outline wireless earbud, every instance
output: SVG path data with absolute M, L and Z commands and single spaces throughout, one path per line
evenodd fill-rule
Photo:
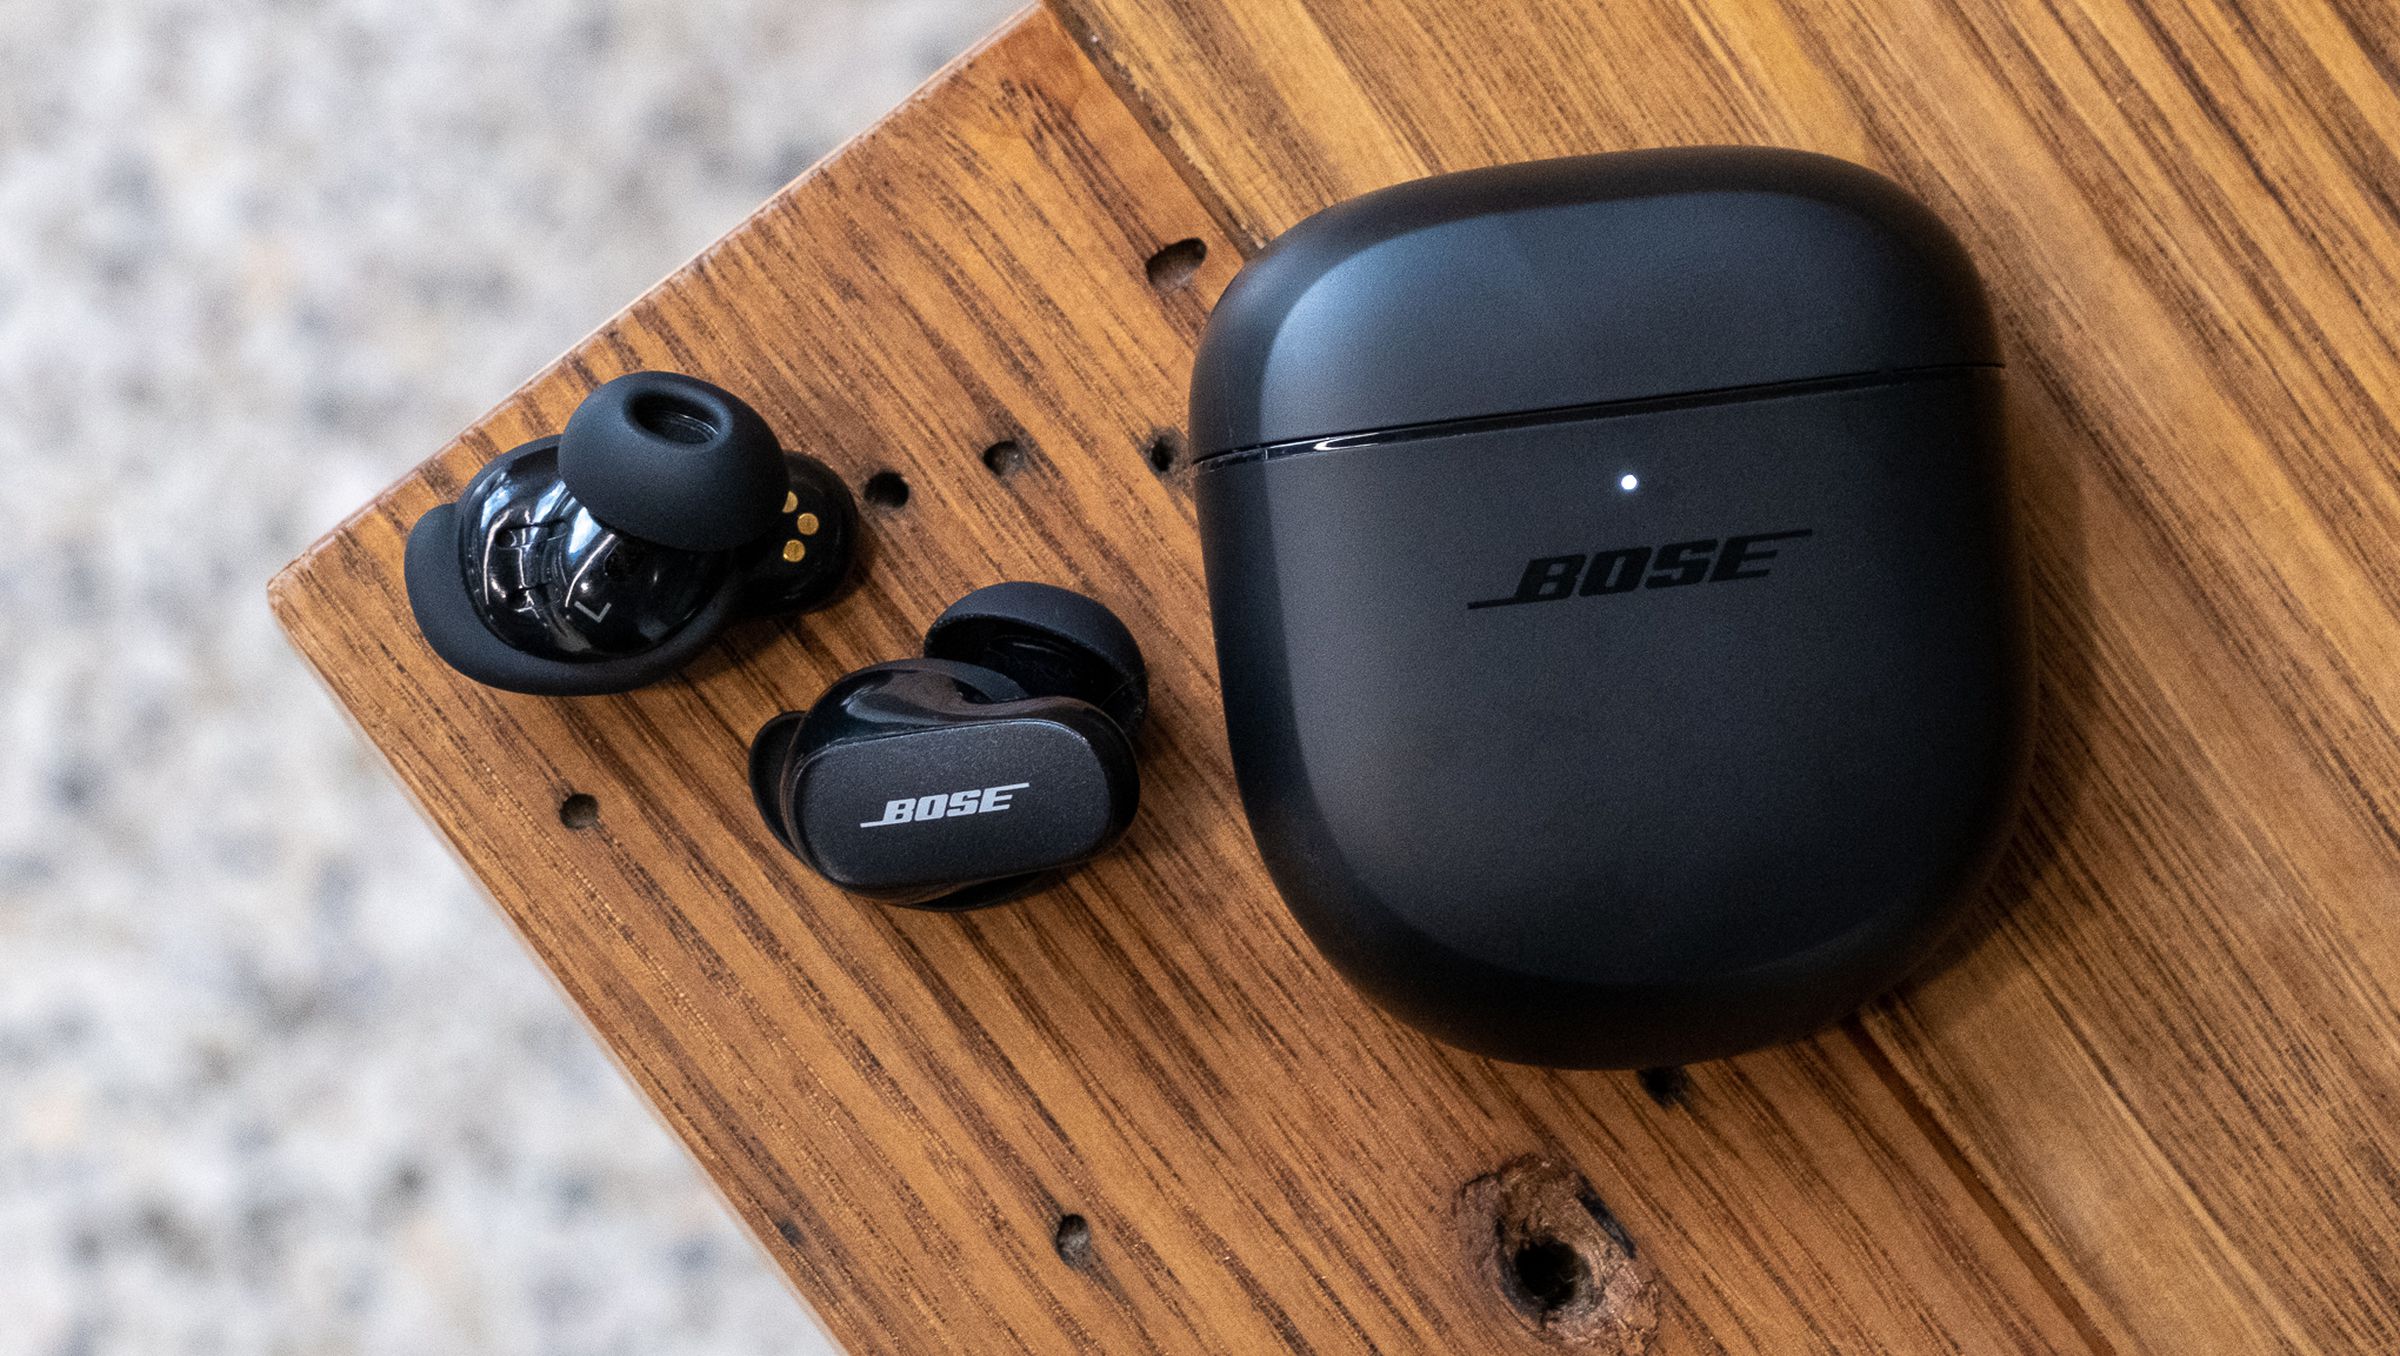
M 923 909 L 961 910 L 1002 902 L 1107 849 L 1130 823 L 1139 797 L 1132 738 L 1148 706 L 1146 670 L 1133 637 L 1106 607 L 1077 593 L 1038 583 L 1010 582 L 979 589 L 947 609 L 928 630 L 924 658 L 879 664 L 842 677 L 811 710 L 778 715 L 753 740 L 750 764 L 753 793 L 772 833 L 833 884 L 859 894 Z
M 535 695 L 588 695 L 626 691 L 660 679 L 694 658 L 734 619 L 806 610 L 825 601 L 844 581 L 855 551 L 856 512 L 848 490 L 821 461 L 782 450 L 764 420 L 744 402 L 708 382 L 677 373 L 637 372 L 608 381 L 579 404 L 561 433 L 525 444 L 491 461 L 456 502 L 429 510 L 410 533 L 403 567 L 411 608 L 431 648 L 462 674 L 492 687 Z

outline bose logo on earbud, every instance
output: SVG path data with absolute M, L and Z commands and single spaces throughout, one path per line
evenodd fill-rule
M 1656 589 L 1766 577 L 1779 552 L 1766 544 L 1809 538 L 1813 529 L 1793 530 L 1673 543 L 1654 548 L 1643 546 L 1597 552 L 1534 558 L 1526 563 L 1512 595 L 1467 603 L 1469 611 L 1627 592 L 1640 588 Z
M 859 827 L 867 828 L 1008 810 L 1013 791 L 1029 788 L 1029 782 L 1004 785 L 886 801 L 881 819 L 860 822 Z

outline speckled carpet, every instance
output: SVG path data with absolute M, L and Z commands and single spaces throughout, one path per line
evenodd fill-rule
M 707 0 L 12 0 L 0 17 L 0 876 L 0 1353 L 801 1352 L 826 1350 L 804 1312 L 280 640 L 263 603 L 264 580 L 311 538 L 1005 15 L 1007 0 Z

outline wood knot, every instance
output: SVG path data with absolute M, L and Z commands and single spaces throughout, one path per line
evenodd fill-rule
M 1469 1259 L 1526 1329 L 1557 1345 L 1574 1350 L 1636 1356 L 1650 1350 L 1658 1325 L 1656 1283 L 1650 1267 L 1638 1259 L 1634 1242 L 1581 1173 L 1553 1160 L 1527 1155 L 1465 1184 L 1458 1197 L 1458 1220 Z

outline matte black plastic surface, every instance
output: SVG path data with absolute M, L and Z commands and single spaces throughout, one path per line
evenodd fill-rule
M 754 797 L 776 838 L 830 881 L 852 892 L 911 907 L 956 910 L 998 903 L 1046 881 L 1052 874 L 1105 850 L 1127 827 L 1138 805 L 1138 777 L 1128 736 L 1100 708 L 1068 696 L 1030 696 L 1012 679 L 991 669 L 936 657 L 875 665 L 843 677 L 807 713 L 778 716 L 754 738 L 750 774 Z
M 807 712 L 777 716 L 753 740 L 750 771 L 754 800 L 778 840 L 837 886 L 887 902 L 946 911 L 987 906 L 1034 888 L 1111 845 L 1130 823 L 1140 794 L 1132 740 L 1148 704 L 1146 667 L 1133 636 L 1104 604 L 1069 590 L 1037 582 L 1011 581 L 976 589 L 949 607 L 927 628 L 924 658 L 875 665 L 843 677 Z
M 1349 249 L 1377 259 L 1375 297 L 1318 309 L 1286 277 L 1228 290 L 1202 352 L 1264 352 L 1268 361 L 1204 361 L 1195 382 L 1194 423 L 1211 429 L 1196 483 L 1235 768 L 1262 855 L 1302 925 L 1343 972 L 1391 1011 L 1451 1043 L 1512 1060 L 1568 1066 L 1641 1066 L 1715 1057 L 1808 1033 L 1896 981 L 1939 939 L 1997 851 L 2023 774 L 2026 671 L 1988 320 L 1956 247 L 1923 210 L 1859 168 L 1781 153 L 1699 151 L 1581 159 L 1396 189 L 1303 224 L 1268 252 L 1339 276 Z M 1534 235 L 1492 232 L 1473 204 L 1487 186 L 1504 223 L 1546 197 L 1583 204 Z M 1427 335 L 1452 342 L 1450 370 L 1382 341 L 1388 316 L 1413 306 Z M 1407 256 L 1429 271 L 1383 270 L 1375 243 L 1407 230 L 1438 236 Z M 1547 348 L 1505 339 L 1515 329 L 1553 336 L 1570 310 L 1581 339 Z M 1501 248 L 1460 281 L 1442 261 Z M 1825 275 L 1829 222 L 1851 262 Z M 1321 333 L 1365 315 L 1368 339 Z M 1298 441 L 1257 446 L 1260 431 L 1306 430 Z
M 787 515 L 779 511 L 771 530 L 739 549 L 735 568 L 743 576 L 737 611 L 744 617 L 773 616 L 819 608 L 832 600 L 853 578 L 861 530 L 855 500 L 848 488 L 827 464 L 801 453 L 783 453 L 792 511 Z M 817 519 L 815 533 L 801 534 L 797 524 L 804 514 Z M 805 549 L 802 559 L 793 562 L 786 552 L 795 540 Z
M 1474 170 L 1396 185 L 1326 209 L 1286 233 L 1248 263 L 1217 304 L 1196 360 L 1189 434 L 1200 457 L 1260 445 L 1466 418 L 1923 367 L 1997 362 L 1997 350 L 1972 266 L 1946 227 L 1889 179 L 1832 157 L 1782 149 L 1710 147 L 1637 151 Z

